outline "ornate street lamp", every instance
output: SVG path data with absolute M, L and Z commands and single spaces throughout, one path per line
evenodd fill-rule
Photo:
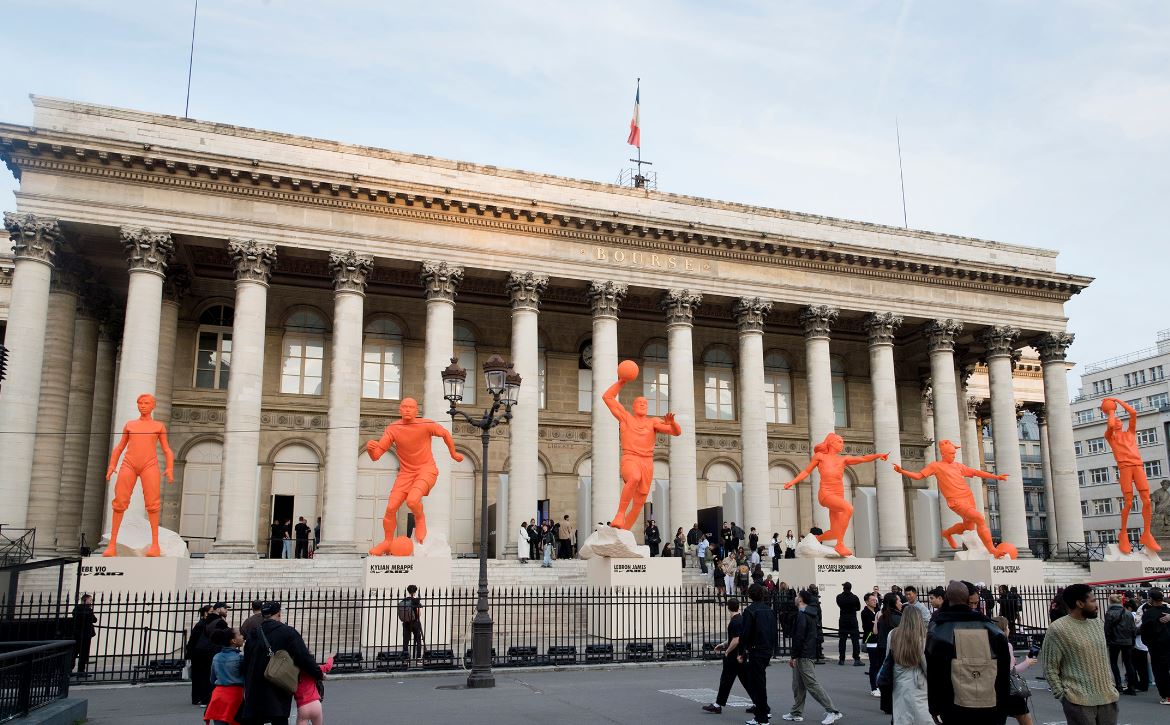
M 487 390 L 492 397 L 492 404 L 478 420 L 455 408 L 462 399 L 467 373 L 454 358 L 442 374 L 445 398 L 450 404 L 449 414 L 453 421 L 457 416 L 481 431 L 482 450 L 481 465 L 481 524 L 479 554 L 479 576 L 476 612 L 472 625 L 472 668 L 467 680 L 468 688 L 482 688 L 495 687 L 491 651 L 493 622 L 488 609 L 487 557 L 488 519 L 487 495 L 488 491 L 487 464 L 491 429 L 512 419 L 511 407 L 517 403 L 521 377 L 499 355 L 493 355 L 482 365 Z

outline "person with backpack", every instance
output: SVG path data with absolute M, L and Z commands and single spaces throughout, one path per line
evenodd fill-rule
M 969 723 L 998 722 L 1004 714 L 1004 706 L 1010 693 L 1010 670 L 1012 665 L 1006 635 L 984 616 L 970 609 L 968 587 L 963 582 L 952 580 L 945 589 L 946 603 L 935 614 L 926 642 L 927 684 L 929 711 L 936 721 L 948 725 L 964 725 Z
M 1137 629 L 1135 621 L 1123 605 L 1121 594 L 1109 594 L 1109 605 L 1104 618 L 1104 627 L 1110 665 L 1115 686 L 1120 693 L 1127 695 L 1136 695 L 1135 685 L 1137 681 L 1133 660 L 1134 641 Z M 1123 688 L 1117 661 L 1119 656 L 1125 671 L 1125 687 Z
M 407 587 L 407 596 L 398 601 L 397 614 L 402 630 L 402 650 L 403 656 L 409 658 L 409 644 L 412 637 L 414 641 L 414 659 L 420 659 L 422 652 L 422 643 L 423 635 L 421 621 L 421 600 L 417 595 L 418 589 L 417 585 L 412 584 Z
M 809 694 L 826 710 L 822 724 L 829 725 L 845 716 L 834 707 L 831 699 L 816 679 L 814 666 L 817 655 L 819 601 L 809 590 L 801 590 L 796 597 L 797 614 L 794 622 L 790 653 L 789 665 L 792 670 L 793 705 L 782 719 L 788 721 L 802 721 L 806 698 Z
M 1141 620 L 1140 631 L 1143 643 L 1148 648 L 1154 683 L 1160 696 L 1160 704 L 1170 705 L 1170 608 L 1166 604 L 1162 590 L 1157 588 L 1151 588 L 1148 593 L 1148 601 L 1144 606 Z
M 770 710 L 767 699 L 766 670 L 777 645 L 777 627 L 774 613 L 770 605 L 764 602 L 766 592 L 761 585 L 751 585 L 746 592 L 751 603 L 743 613 L 743 626 L 737 659 L 742 666 L 741 681 L 753 703 L 748 712 L 754 716 L 746 725 L 762 725 L 770 722 Z
M 1125 603 L 1126 612 L 1134 620 L 1135 626 L 1134 647 L 1132 653 L 1132 662 L 1136 677 L 1133 687 L 1136 692 L 1147 692 L 1150 685 L 1150 675 L 1149 652 L 1142 639 L 1140 632 L 1140 624 L 1142 611 L 1137 600 L 1130 598 Z
M 1053 696 L 1061 703 L 1067 721 L 1072 725 L 1116 725 L 1118 716 L 1118 692 L 1107 664 L 1108 650 L 1103 626 L 1098 620 L 1099 606 L 1090 586 L 1083 584 L 1074 584 L 1065 588 L 1063 599 L 1068 614 L 1051 623 L 1045 635 L 1041 651 L 1045 670 L 1045 677 Z
M 282 660 L 289 661 L 300 672 L 316 680 L 324 679 L 324 674 L 297 631 L 281 621 L 281 604 L 276 601 L 265 601 L 260 609 L 265 618 L 253 637 L 246 641 L 243 656 L 244 702 L 237 717 L 240 722 L 252 725 L 287 725 L 295 691 L 299 687 L 295 678 L 288 689 L 269 679 L 269 663 L 273 662 L 277 670 L 285 670 L 280 666 Z M 279 655 L 286 652 L 285 658 Z

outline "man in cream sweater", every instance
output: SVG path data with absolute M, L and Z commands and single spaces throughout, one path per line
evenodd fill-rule
M 1118 718 L 1118 701 L 1119 697 L 1108 662 L 1108 651 L 1102 622 L 1098 617 L 1098 604 L 1090 587 L 1083 584 L 1074 584 L 1064 589 L 1063 600 L 1070 614 L 1051 623 L 1043 642 L 1042 654 L 1045 664 L 1045 676 L 1053 694 L 1061 703 L 1069 725 L 1116 725 Z

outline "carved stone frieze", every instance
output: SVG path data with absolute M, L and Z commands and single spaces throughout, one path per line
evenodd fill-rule
M 897 329 L 903 322 L 903 317 L 895 313 L 885 312 L 872 312 L 864 318 L 864 326 L 867 333 L 869 345 L 886 345 L 893 344 Z
M 1061 362 L 1066 360 L 1067 349 L 1073 344 L 1075 337 L 1074 333 L 1064 332 L 1051 332 L 1040 335 L 1032 342 L 1032 346 L 1038 351 L 1042 363 Z
M 934 320 L 927 324 L 924 331 L 927 338 L 929 352 L 953 352 L 955 348 L 955 339 L 963 331 L 963 322 L 947 318 Z
M 747 332 L 763 332 L 765 319 L 772 310 L 773 303 L 758 297 L 745 297 L 737 299 L 734 304 L 733 311 L 736 318 L 738 331 L 742 333 Z
M 1016 352 L 1018 339 L 1020 335 L 1020 328 L 1011 325 L 991 326 L 982 332 L 981 337 L 986 346 L 986 355 L 988 359 L 997 357 L 1012 356 Z
M 133 227 L 125 226 L 120 229 L 122 245 L 127 256 L 130 271 L 145 271 L 164 275 L 174 251 L 174 243 L 169 232 L 157 231 L 144 227 Z
M 692 290 L 676 288 L 664 291 L 660 301 L 661 308 L 665 314 L 668 325 L 692 325 L 695 311 L 702 302 L 702 294 Z
M 62 238 L 58 220 L 39 216 L 29 213 L 5 212 L 4 217 L 4 225 L 10 236 L 14 259 L 19 260 L 25 259 L 38 261 L 50 265 L 54 263 Z
M 833 325 L 839 316 L 839 308 L 827 305 L 811 305 L 802 309 L 798 319 L 804 330 L 805 338 L 828 338 Z
M 627 294 L 628 289 L 626 283 L 604 280 L 594 280 L 590 285 L 587 294 L 594 317 L 610 317 L 617 318 L 621 305 Z
M 249 239 L 229 239 L 227 244 L 229 253 L 233 261 L 236 281 L 250 281 L 266 284 L 270 281 L 273 267 L 277 258 L 277 252 L 276 245 Z
M 422 269 L 420 277 L 426 291 L 427 300 L 438 300 L 453 301 L 457 293 L 457 289 L 463 281 L 464 275 L 464 270 L 463 266 L 449 264 L 444 261 L 425 260 L 422 264 Z
M 334 290 L 338 292 L 352 292 L 364 294 L 368 278 L 373 267 L 373 256 L 351 250 L 330 251 L 328 263 L 332 274 Z
M 506 289 L 510 296 L 513 308 L 539 309 L 541 297 L 547 288 L 549 280 L 549 276 L 529 271 L 514 271 L 509 274 L 506 284 Z

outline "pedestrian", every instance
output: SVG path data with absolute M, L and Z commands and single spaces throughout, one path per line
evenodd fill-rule
M 195 645 L 191 673 L 193 690 L 198 677 L 200 689 L 200 697 L 199 702 L 205 705 L 209 702 L 212 690 L 211 679 L 211 663 L 215 654 L 219 651 L 220 647 L 213 642 L 212 637 L 216 632 L 230 632 L 231 628 L 226 621 L 227 612 L 231 608 L 224 602 L 220 601 L 214 604 L 204 618 L 203 625 L 199 638 Z
M 247 639 L 254 635 L 255 630 L 263 620 L 263 616 L 261 613 L 262 600 L 253 600 L 251 603 L 251 609 L 252 613 L 239 627 L 241 634 Z
M 559 528 L 557 541 L 558 545 L 558 559 L 572 559 L 572 549 L 573 529 L 570 523 L 570 518 L 568 514 L 565 514 Z
M 753 548 L 754 549 L 749 549 L 748 562 L 751 566 L 754 566 L 762 563 L 763 559 L 762 553 L 758 550 Z
M 673 548 L 670 542 L 668 542 L 662 547 L 661 557 L 673 557 L 674 553 Z
M 546 522 L 550 527 L 553 543 L 552 560 L 557 560 L 559 557 L 560 523 L 560 522 Z
M 908 606 L 903 609 L 900 625 L 889 634 L 887 653 L 879 672 L 879 689 L 881 693 L 881 708 L 884 713 L 891 714 L 893 725 L 935 725 L 929 710 L 927 686 L 927 667 L 924 653 L 927 636 L 926 621 L 919 607 Z
M 697 522 L 696 522 L 687 533 L 686 538 L 687 550 L 693 557 L 697 558 L 697 552 L 699 541 L 705 537 Z M 698 566 L 697 560 L 695 565 Z
M 712 570 L 714 586 L 717 595 L 726 596 L 727 592 L 726 577 L 722 569 L 722 563 L 718 561 L 714 561 L 712 566 Z
M 237 725 L 237 715 L 242 704 L 244 696 L 242 669 L 242 654 L 240 650 L 246 640 L 238 628 L 216 630 L 212 636 L 212 643 L 217 649 L 211 664 L 210 682 L 213 687 L 208 705 L 203 716 L 204 722 L 213 725 Z
M 536 523 L 534 518 L 530 520 L 528 527 L 530 560 L 539 558 L 540 550 L 540 528 Z
M 547 521 L 542 525 L 541 532 L 541 544 L 543 548 L 543 560 L 541 566 L 543 568 L 552 568 L 552 564 L 551 557 L 553 552 L 554 542 L 554 536 L 551 527 Z
M 682 559 L 682 568 L 685 568 L 686 562 L 685 557 L 687 549 L 687 538 L 683 531 L 683 527 L 678 527 L 672 543 L 674 555 Z
M 934 615 L 945 605 L 945 590 L 942 586 L 937 586 L 928 592 L 928 597 L 932 611 L 930 621 L 933 621 Z
M 653 557 L 659 556 L 659 549 L 661 542 L 661 535 L 655 521 L 651 519 L 644 528 L 644 539 L 645 543 L 650 549 L 650 556 Z
M 1053 696 L 1060 702 L 1069 725 L 1116 725 L 1118 717 L 1118 691 L 1107 663 L 1108 653 L 1104 629 L 1098 618 L 1099 607 L 1091 588 L 1084 584 L 1073 584 L 1065 588 L 1062 598 L 1068 613 L 1049 626 L 1044 638 L 1042 650 L 1046 680 Z
M 1068 613 L 1067 607 L 1064 605 L 1063 598 L 1064 587 L 1059 587 L 1049 605 L 1048 616 L 1050 623 L 1064 616 Z
M 315 525 L 313 529 L 313 549 L 314 551 L 320 546 L 322 525 L 322 521 L 321 517 L 317 517 Z
M 785 548 L 784 553 L 784 559 L 791 559 L 795 558 L 795 553 L 797 544 L 797 540 L 792 530 L 788 530 L 784 543 Z
M 893 592 L 889 592 L 883 598 L 881 611 L 877 613 L 874 624 L 875 648 L 870 661 L 871 670 L 870 675 L 870 681 L 874 685 L 870 695 L 880 698 L 881 694 L 876 684 L 876 680 L 881 664 L 885 658 L 888 647 L 888 637 L 890 632 L 900 624 L 902 613 L 902 602 L 899 596 Z
M 877 638 L 875 626 L 875 622 L 878 611 L 878 604 L 879 598 L 877 594 L 871 591 L 866 593 L 861 611 L 861 626 L 862 638 L 870 663 L 868 674 L 870 691 L 879 689 L 877 685 L 877 675 L 881 665 L 881 661 L 874 662 L 877 657 Z
M 746 725 L 760 725 L 770 722 L 770 710 L 767 699 L 766 670 L 776 649 L 777 625 L 771 606 L 763 601 L 766 593 L 762 586 L 752 585 L 746 593 L 751 602 L 743 613 L 743 627 L 737 660 L 742 666 L 741 681 L 753 703 L 748 712 L 754 716 Z
M 696 548 L 696 557 L 697 557 L 701 573 L 706 574 L 708 573 L 707 562 L 707 556 L 710 546 L 710 542 L 704 534 L 700 538 Z
M 723 572 L 725 580 L 724 586 L 725 592 L 730 593 L 735 592 L 735 583 L 734 579 L 737 566 L 736 560 L 734 552 L 729 552 L 721 561 L 718 568 Z
M 764 572 L 761 564 L 757 563 L 751 567 L 751 571 L 750 575 L 752 583 L 764 586 Z
M 745 559 L 738 559 L 735 572 L 734 581 L 736 593 L 741 597 L 746 596 L 747 590 L 751 583 L 750 569 Z
M 1154 682 L 1160 696 L 1160 704 L 1170 705 L 1170 608 L 1166 604 L 1162 590 L 1157 588 L 1151 588 L 1148 593 L 1148 601 L 1144 606 L 1140 628 L 1142 640 L 1148 650 Z
M 531 553 L 529 533 L 527 525 L 522 522 L 519 527 L 517 534 L 517 555 L 521 564 L 527 564 Z
M 312 531 L 303 516 L 298 518 L 298 522 L 295 527 L 295 558 L 300 559 L 305 559 L 309 557 L 309 537 Z
M 732 521 L 730 525 L 732 536 L 732 550 L 740 548 L 740 542 L 744 541 L 745 536 L 743 529 L 737 526 L 736 522 Z
M 397 607 L 397 615 L 401 625 L 402 645 L 402 656 L 409 661 L 410 655 L 409 645 L 412 638 L 414 642 L 413 653 L 416 660 L 421 659 L 423 642 L 423 632 L 421 622 L 421 613 L 422 605 L 421 600 L 418 596 L 418 587 L 412 584 L 407 587 L 407 596 L 399 601 Z
M 780 581 L 777 587 L 777 591 L 774 600 L 776 604 L 777 614 L 780 626 L 785 638 L 790 640 L 795 618 L 798 612 L 795 602 L 796 591 L 788 585 L 787 581 Z
M 739 677 L 742 668 L 738 660 L 739 652 L 739 645 L 742 632 L 742 616 L 739 611 L 740 603 L 738 599 L 733 598 L 726 601 L 726 607 L 731 614 L 727 626 L 727 639 L 714 647 L 715 652 L 722 653 L 722 668 L 715 701 L 703 706 L 703 711 L 719 714 L 727 703 L 731 688 L 735 680 Z
M 821 665 L 826 664 L 823 649 L 824 638 L 823 621 L 823 613 L 818 605 L 816 612 L 817 626 L 816 651 L 816 656 L 815 665 Z M 807 588 L 810 593 L 816 597 L 819 604 L 820 594 L 819 587 L 815 584 L 810 584 Z
M 979 613 L 972 611 L 969 605 L 969 590 L 963 582 L 952 580 L 945 590 L 945 605 L 935 614 L 926 641 L 927 685 L 929 710 L 935 721 L 948 725 L 999 721 L 1009 692 L 1010 657 L 1006 635 Z
M 284 523 L 281 530 L 282 534 L 282 559 L 293 559 L 293 541 L 292 537 L 293 529 L 292 520 L 288 519 Z
M 839 666 L 845 666 L 847 640 L 851 641 L 852 645 L 854 666 L 863 666 L 860 655 L 860 639 L 858 627 L 858 615 L 862 607 L 860 600 L 852 591 L 852 582 L 844 582 L 842 586 L 843 591 L 837 595 L 835 600 L 839 613 L 838 629 L 839 649 Z
M 1116 689 L 1124 695 L 1136 695 L 1135 686 L 1137 679 L 1133 663 L 1133 655 L 1134 639 L 1137 628 L 1135 621 L 1123 605 L 1121 594 L 1109 594 L 1109 606 L 1104 617 L 1104 628 L 1110 665 Z M 1125 684 L 1123 688 L 1118 665 L 1119 657 L 1125 672 Z
M 297 725 L 323 725 L 324 721 L 323 715 L 322 702 L 324 691 L 323 679 L 333 668 L 335 654 L 330 654 L 320 666 L 323 678 L 314 678 L 308 673 L 302 670 L 298 678 L 297 690 L 294 694 L 297 710 Z
M 1021 693 L 1009 692 L 1002 715 L 1014 717 L 1020 725 L 1032 725 L 1032 718 L 1029 711 L 1028 696 Z M 1015 662 L 1015 654 L 1010 635 L 1007 642 L 1012 670 L 1018 677 L 1038 661 L 1031 651 L 1019 662 Z M 993 617 L 992 622 L 1006 634 L 1010 628 L 1010 624 L 1006 617 L 1002 616 Z
M 1134 689 L 1138 692 L 1147 692 L 1150 684 L 1150 675 L 1149 652 L 1141 637 L 1140 628 L 1141 611 L 1137 601 L 1133 599 L 1128 599 L 1125 604 L 1127 611 L 1139 628 L 1135 630 L 1134 643 L 1134 648 L 1132 652 L 1132 662 L 1135 673 Z
M 908 585 L 904 588 L 905 600 L 903 611 L 908 607 L 914 607 L 918 609 L 924 622 L 929 622 L 932 613 L 929 607 L 919 599 L 917 588 L 912 585 Z
M 1004 617 L 1008 624 L 1009 629 L 1006 633 L 1008 634 L 1010 640 L 1015 635 L 1022 603 L 1018 593 L 1014 587 L 1010 588 L 1006 585 L 1000 585 L 998 602 L 1000 615 Z
M 270 528 L 269 549 L 268 555 L 270 559 L 275 559 L 282 558 L 284 534 L 284 526 L 278 519 L 274 519 Z
M 93 596 L 85 593 L 72 611 L 72 626 L 74 645 L 74 656 L 76 660 L 76 673 L 79 678 L 86 678 L 90 676 L 87 670 L 92 639 L 96 634 L 95 625 L 97 620 L 93 608 Z
M 729 522 L 724 522 L 720 531 L 720 557 L 725 557 L 730 553 L 734 552 L 736 548 L 734 541 L 734 535 Z
M 783 555 L 783 546 L 778 532 L 774 532 L 772 539 L 771 545 L 772 571 L 779 571 L 779 562 Z
M 281 604 L 275 601 L 265 601 L 261 610 L 264 620 L 256 632 L 257 636 L 245 642 L 242 668 L 245 696 L 238 720 L 255 725 L 287 725 L 294 694 L 281 688 L 266 680 L 265 672 L 272 654 L 281 650 L 286 651 L 301 672 L 316 680 L 322 679 L 324 674 L 307 648 L 300 634 L 295 629 L 281 622 Z
M 817 656 L 818 620 L 819 602 L 809 590 L 801 590 L 796 597 L 797 614 L 794 621 L 789 664 L 792 674 L 793 705 L 783 719 L 787 721 L 803 721 L 803 711 L 807 695 L 811 695 L 826 711 L 822 724 L 834 723 L 845 715 L 837 711 L 830 698 L 816 679 L 814 663 Z
M 211 610 L 211 605 L 205 605 L 199 608 L 197 622 L 192 626 L 184 650 L 185 658 L 189 663 L 189 674 L 191 685 L 191 704 L 198 706 L 203 706 L 207 704 L 210 693 L 210 664 L 209 660 L 205 671 L 203 660 L 197 650 L 197 646 L 203 635 L 208 615 Z
M 767 589 L 770 595 L 777 591 L 777 584 L 773 578 L 772 574 L 768 574 L 765 579 L 764 584 L 765 589 Z
M 755 527 L 750 527 L 748 537 L 748 549 L 751 551 L 757 551 L 759 547 L 759 535 Z

